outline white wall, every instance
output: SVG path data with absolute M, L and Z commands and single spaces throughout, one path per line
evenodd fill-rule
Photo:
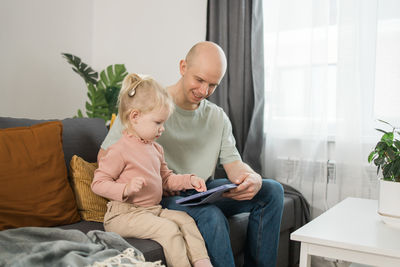
M 0 5 L 0 111 L 0 116 L 26 117 L 33 118 L 61 118 L 74 115 L 76 109 L 82 105 L 82 99 L 86 96 L 81 87 L 85 84 L 75 75 L 71 75 L 72 71 L 60 53 L 65 51 L 78 54 L 91 60 L 93 10 L 91 1 L 82 1 L 76 0 L 68 1 L 42 0 L 38 1 L 20 0 L 1 0 Z
M 166 86 L 178 80 L 178 62 L 195 42 L 205 39 L 206 29 L 206 0 L 116 0 L 112 1 L 100 0 L 65 0 L 1 0 L 0 6 L 0 78 L 1 83 L 0 98 L 0 116 L 4 116 L 46 119 L 61 119 L 75 115 L 78 108 L 84 109 L 87 89 L 82 79 L 74 72 L 60 53 L 67 52 L 80 57 L 97 71 L 104 69 L 107 65 L 119 63 L 125 64 L 129 72 L 149 73 Z
M 118 5 L 112 4 L 107 0 L 95 0 L 94 48 L 94 67 L 101 69 L 111 64 L 124 63 L 129 72 L 137 72 L 151 75 L 165 85 L 169 85 L 176 82 L 179 76 L 178 67 L 179 60 L 183 58 L 192 45 L 199 41 L 205 40 L 206 32 L 206 0 L 131 0 L 118 0 Z M 109 14 L 113 14 L 112 19 L 108 18 Z

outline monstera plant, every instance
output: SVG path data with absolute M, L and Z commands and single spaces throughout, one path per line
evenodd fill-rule
M 87 91 L 88 100 L 85 105 L 87 117 L 94 118 L 94 117 L 101 118 L 108 122 L 113 114 L 117 114 L 118 110 L 117 105 L 118 95 L 121 88 L 123 79 L 128 73 L 125 68 L 124 64 L 117 64 L 108 66 L 108 67 L 100 72 L 100 75 L 78 57 L 67 53 L 61 53 L 73 67 L 71 68 L 82 77 L 86 84 L 88 92 Z M 77 117 L 84 117 L 82 112 L 79 108 L 77 112 Z

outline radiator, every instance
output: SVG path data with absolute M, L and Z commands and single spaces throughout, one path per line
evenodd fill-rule
M 349 196 L 377 199 L 378 189 L 378 181 L 375 167 L 367 163 L 363 167 L 362 174 L 363 179 L 354 184 L 354 179 L 346 175 L 343 169 L 339 169 L 341 175 L 338 175 L 338 167 L 336 162 L 331 160 L 320 160 L 302 159 L 283 157 L 278 157 L 275 163 L 276 169 L 275 176 L 278 181 L 292 186 L 301 192 L 310 204 L 311 208 L 311 217 L 315 218 L 340 201 Z

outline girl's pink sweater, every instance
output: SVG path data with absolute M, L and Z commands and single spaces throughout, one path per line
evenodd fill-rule
M 91 185 L 92 191 L 97 194 L 108 199 L 135 204 L 135 205 L 147 207 L 159 204 L 162 198 L 163 188 L 168 190 L 175 191 L 193 188 L 190 180 L 191 174 L 176 175 L 168 168 L 164 158 L 163 148 L 155 142 L 145 142 L 134 136 L 124 133 L 118 142 L 108 148 L 107 153 L 104 157 L 100 159 L 98 168 L 95 172 L 93 181 Z M 142 177 L 146 179 L 147 185 L 142 187 L 140 191 L 131 195 L 123 199 L 123 193 L 126 185 L 133 179 L 138 177 Z

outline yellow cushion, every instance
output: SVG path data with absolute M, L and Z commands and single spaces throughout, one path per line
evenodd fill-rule
M 110 125 L 109 127 L 111 130 L 111 126 L 112 127 L 117 115 L 114 113 L 113 113 L 110 121 Z
M 70 176 L 72 184 L 72 187 L 74 191 L 79 213 L 83 220 L 90 221 L 103 222 L 104 216 L 107 208 L 106 205 L 108 200 L 104 198 L 93 193 L 90 187 L 94 176 L 94 172 L 98 167 L 97 163 L 89 163 L 84 160 L 78 156 L 74 155 L 71 160 L 70 165 Z
M 69 184 L 62 145 L 62 132 L 63 126 L 60 121 L 53 121 L 26 127 L 0 129 L 0 230 L 28 226 L 54 226 L 74 223 L 80 220 L 73 192 Z

